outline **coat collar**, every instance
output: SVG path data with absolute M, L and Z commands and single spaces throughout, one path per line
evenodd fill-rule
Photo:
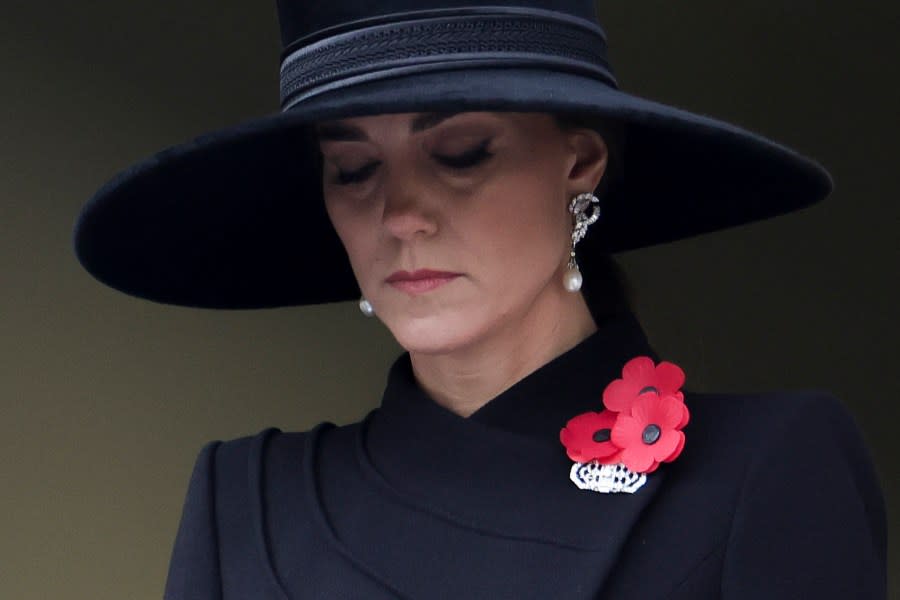
M 365 476 L 414 508 L 489 535 L 547 543 L 596 553 L 594 565 L 601 569 L 611 567 L 634 522 L 662 483 L 665 468 L 650 475 L 646 484 L 634 494 L 604 494 L 578 489 L 567 476 L 572 464 L 559 440 L 559 432 L 570 418 L 587 410 L 602 410 L 602 391 L 610 381 L 618 377 L 625 362 L 638 354 L 657 358 L 634 315 L 626 314 L 604 321 L 595 333 L 504 391 L 466 419 L 435 403 L 416 383 L 408 353 L 400 356 L 391 368 L 380 408 L 371 412 L 362 423 L 357 451 Z

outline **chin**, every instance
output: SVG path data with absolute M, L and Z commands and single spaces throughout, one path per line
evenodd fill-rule
M 470 316 L 466 318 L 453 318 L 433 316 L 415 318 L 401 317 L 396 319 L 392 319 L 390 323 L 385 323 L 398 343 L 408 352 L 426 354 L 440 354 L 450 352 L 466 346 L 478 338 L 478 329 L 475 319 Z

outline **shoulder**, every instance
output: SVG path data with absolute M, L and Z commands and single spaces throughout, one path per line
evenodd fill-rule
M 694 483 L 715 481 L 730 488 L 739 502 L 782 509 L 790 505 L 811 507 L 824 502 L 841 503 L 849 510 L 851 505 L 866 516 L 867 527 L 879 546 L 883 546 L 886 517 L 884 495 L 870 450 L 854 417 L 841 400 L 822 389 L 742 394 L 703 393 L 685 392 L 685 401 L 690 411 L 691 420 L 684 429 L 686 440 L 683 454 L 671 465 L 680 478 Z
M 210 441 L 204 444 L 195 463 L 193 479 L 203 479 L 214 483 L 215 493 L 237 494 L 239 488 L 247 487 L 256 488 L 264 477 L 270 481 L 282 476 L 292 478 L 312 460 L 311 449 L 326 443 L 330 446 L 349 447 L 348 441 L 359 427 L 359 423 L 339 425 L 324 420 L 308 430 L 287 431 L 274 427 L 269 427 L 254 434 L 230 439 Z
M 325 446 L 330 449 L 348 450 L 361 422 L 339 425 L 325 420 L 306 430 L 286 431 L 276 427 L 268 427 L 254 434 L 228 439 L 214 439 L 204 443 L 195 459 L 188 492 L 189 499 L 198 496 L 209 498 L 220 496 L 245 499 L 250 490 L 258 490 L 263 478 L 269 486 L 281 475 L 295 481 L 298 471 L 308 467 L 313 458 L 311 449 Z
M 722 393 L 685 391 L 685 401 L 693 413 L 697 412 L 707 415 L 720 418 L 724 416 L 754 420 L 771 416 L 777 412 L 780 416 L 779 421 L 801 415 L 817 414 L 840 420 L 853 419 L 845 406 L 835 395 L 823 390 L 807 390 L 775 391 L 746 393 Z
M 821 390 L 798 390 L 742 394 L 702 393 L 686 392 L 685 401 L 691 412 L 691 420 L 686 429 L 695 440 L 715 442 L 720 448 L 741 448 L 752 451 L 757 456 L 769 452 L 791 449 L 799 459 L 803 448 L 822 457 L 840 455 L 853 462 L 871 463 L 871 457 L 858 423 L 844 403 L 831 393 Z
M 685 456 L 693 446 L 692 458 L 734 473 L 739 472 L 747 476 L 760 469 L 771 469 L 774 462 L 787 467 L 807 470 L 846 467 L 867 496 L 876 493 L 877 481 L 870 453 L 858 424 L 843 402 L 829 392 L 820 390 L 801 390 L 738 394 L 685 392 L 685 402 L 692 418 L 684 430 L 686 435 Z
M 171 558 L 164 597 L 169 599 L 222 597 L 223 581 L 237 597 L 256 597 L 258 582 L 269 580 L 266 517 L 274 505 L 288 507 L 294 514 L 302 499 L 306 477 L 300 476 L 308 463 L 310 443 L 326 430 L 341 429 L 329 422 L 323 422 L 308 431 L 284 432 L 276 428 L 268 428 L 256 434 L 227 440 L 213 440 L 204 445 L 195 461 Z
M 731 481 L 735 493 L 724 567 L 723 592 L 743 599 L 747 582 L 769 579 L 779 592 L 761 593 L 754 597 L 838 597 L 883 598 L 886 548 L 886 515 L 884 497 L 871 455 L 853 415 L 840 400 L 828 392 L 813 390 L 752 394 L 685 394 L 692 418 L 686 429 L 685 455 L 693 440 L 695 452 L 685 470 L 691 481 Z
M 727 446 L 736 445 L 760 448 L 787 439 L 799 443 L 811 439 L 844 445 L 847 449 L 862 443 L 860 430 L 854 418 L 843 402 L 829 392 L 820 390 L 800 390 L 757 393 L 705 393 L 685 391 L 685 402 L 690 411 L 691 419 L 685 430 L 696 439 L 714 441 Z
M 222 546 L 249 547 L 254 534 L 252 529 L 260 527 L 265 505 L 270 502 L 286 498 L 299 498 L 303 496 L 308 474 L 312 472 L 313 445 L 325 432 L 350 432 L 356 425 L 338 426 L 329 422 L 322 422 L 309 430 L 288 432 L 273 427 L 265 429 L 256 434 L 231 439 L 210 441 L 203 446 L 195 462 L 189 485 L 182 518 L 182 529 L 195 532 L 201 523 L 206 537 L 214 536 Z

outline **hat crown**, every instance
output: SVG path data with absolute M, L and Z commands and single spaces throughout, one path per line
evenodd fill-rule
M 336 6 L 320 3 L 301 4 L 296 0 L 278 0 L 284 45 L 281 53 L 280 90 L 282 110 L 288 111 L 318 95 L 381 79 L 395 78 L 415 72 L 447 72 L 460 69 L 513 68 L 577 73 L 596 79 L 613 88 L 618 87 L 608 59 L 605 33 L 596 21 L 593 3 L 588 0 L 567 0 L 548 8 L 549 2 L 514 3 L 475 5 L 444 0 L 428 5 L 399 0 L 370 9 L 358 2 L 336 0 Z
M 277 0 L 278 16 L 281 34 L 282 47 L 286 48 L 299 40 L 326 29 L 348 24 L 354 21 L 369 19 L 397 13 L 461 8 L 473 10 L 482 9 L 489 10 L 497 8 L 516 8 L 548 10 L 567 14 L 597 23 L 597 16 L 594 2 L 590 0 L 496 0 L 481 4 L 468 0 L 435 0 L 428 2 L 417 0 L 393 0 L 382 2 L 373 2 L 361 0 L 333 0 L 326 2 L 311 2 L 307 0 Z

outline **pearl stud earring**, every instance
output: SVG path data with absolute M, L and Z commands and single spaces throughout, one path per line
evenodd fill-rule
M 576 261 L 575 246 L 586 234 L 588 227 L 597 221 L 600 215 L 599 199 L 590 192 L 577 195 L 570 201 L 569 211 L 573 216 L 574 222 L 573 231 L 571 235 L 571 248 L 569 260 L 563 278 L 563 282 L 566 290 L 573 293 L 577 292 L 582 288 L 583 278 Z
M 367 317 L 372 317 L 375 313 L 374 307 L 372 305 L 364 296 L 359 302 L 359 308 L 363 315 Z

